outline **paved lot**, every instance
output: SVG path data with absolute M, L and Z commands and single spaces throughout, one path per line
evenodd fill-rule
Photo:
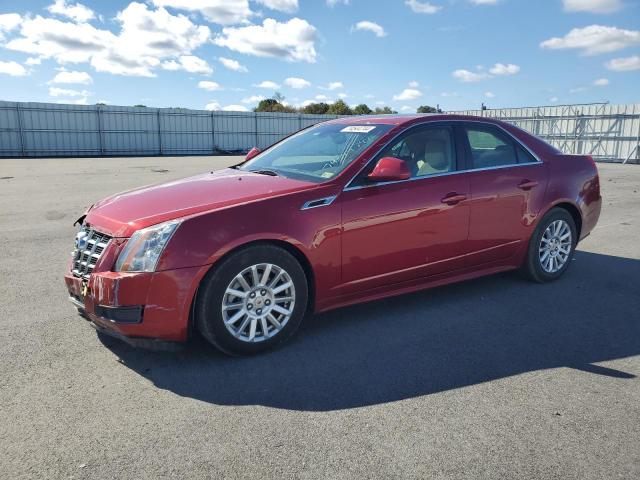
M 62 277 L 76 233 L 72 223 L 92 201 L 120 190 L 176 178 L 229 164 L 234 158 L 0 160 L 0 478 L 358 478 L 534 478 L 589 479 L 640 479 L 640 166 L 600 165 L 605 205 L 599 226 L 582 245 L 568 274 L 552 285 L 536 285 L 506 274 L 336 311 L 309 319 L 297 337 L 283 349 L 256 358 L 228 359 L 198 341 L 182 353 L 152 353 L 132 349 L 111 339 L 101 341 L 67 302 Z

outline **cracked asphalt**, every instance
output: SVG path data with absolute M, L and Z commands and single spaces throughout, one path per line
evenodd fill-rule
M 228 359 L 196 338 L 183 353 L 137 351 L 115 340 L 98 337 L 67 300 L 63 279 L 75 233 L 72 223 L 88 205 L 109 194 L 142 185 L 183 177 L 234 163 L 238 157 L 183 157 L 175 158 L 35 159 L 0 160 L 0 478 L 290 478 L 313 479 L 379 478 L 640 479 L 640 166 L 600 164 L 604 205 L 598 228 L 583 242 L 567 275 L 551 285 L 531 284 L 510 273 L 352 307 L 308 318 L 295 339 L 279 350 L 254 358 Z

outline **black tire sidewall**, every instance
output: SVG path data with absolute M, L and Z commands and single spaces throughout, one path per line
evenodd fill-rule
M 574 219 L 569 212 L 561 208 L 554 208 L 544 215 L 538 224 L 530 241 L 525 269 L 529 277 L 534 280 L 541 283 L 552 281 L 562 276 L 568 268 L 574 256 L 575 250 L 577 243 L 577 230 Z M 564 265 L 556 272 L 551 273 L 547 272 L 543 269 L 539 259 L 539 246 L 544 232 L 549 225 L 556 220 L 564 220 L 570 227 L 572 238 L 571 250 L 568 258 Z
M 223 260 L 209 272 L 203 281 L 199 290 L 195 311 L 195 323 L 201 334 L 217 348 L 230 355 L 253 355 L 274 348 L 292 336 L 301 324 L 307 309 L 308 289 L 306 276 L 300 264 L 295 257 L 284 249 L 273 245 L 255 245 L 233 253 Z M 271 263 L 284 269 L 291 277 L 294 284 L 296 297 L 293 314 L 283 329 L 276 335 L 270 339 L 254 343 L 245 342 L 237 339 L 229 332 L 224 324 L 221 309 L 223 297 L 227 287 L 234 277 L 244 269 L 258 263 Z

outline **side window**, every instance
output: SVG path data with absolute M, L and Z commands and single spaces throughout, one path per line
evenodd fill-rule
M 404 160 L 408 165 L 413 177 L 417 177 L 449 172 L 455 170 L 455 150 L 451 130 L 447 128 L 428 128 L 409 133 L 386 148 L 376 159 L 373 163 L 385 156 L 392 156 Z
M 505 135 L 493 129 L 484 127 L 471 127 L 466 127 L 466 132 L 471 151 L 472 161 L 472 168 L 488 168 L 492 167 L 516 164 L 518 163 L 518 157 L 512 141 Z
M 518 161 L 520 163 L 535 163 L 539 161 L 530 153 L 530 152 L 520 145 L 518 144 L 516 148 L 517 149 Z

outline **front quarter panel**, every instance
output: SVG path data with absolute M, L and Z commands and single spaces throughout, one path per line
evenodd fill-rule
M 335 187 L 322 187 L 303 192 L 267 199 L 210 212 L 185 219 L 176 231 L 164 252 L 158 266 L 159 271 L 200 266 L 203 276 L 209 268 L 228 252 L 252 242 L 269 240 L 286 242 L 300 251 L 312 267 L 316 292 L 320 298 L 340 283 L 340 229 L 341 213 L 339 199 L 326 206 L 304 210 L 300 209 L 305 202 L 335 195 Z

